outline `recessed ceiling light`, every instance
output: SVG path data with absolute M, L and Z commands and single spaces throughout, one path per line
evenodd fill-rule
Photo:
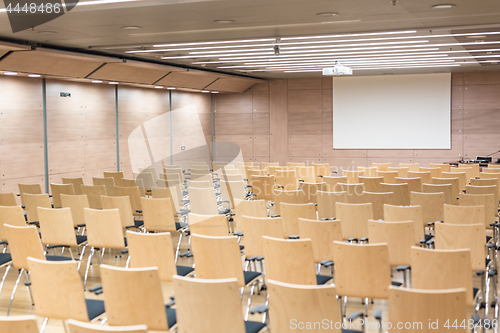
M 158 89 L 162 89 L 165 87 L 161 86 L 156 86 L 154 88 Z
M 432 6 L 432 8 L 437 9 L 447 9 L 456 7 L 456 5 L 454 4 L 439 4 Z
M 209 91 L 203 90 L 200 92 L 205 93 L 209 93 Z
M 30 74 L 27 76 L 31 77 L 35 77 L 34 78 L 42 76 L 38 74 Z
M 122 26 L 121 29 L 130 30 L 139 30 L 143 28 L 140 26 Z
M 57 31 L 41 30 L 36 33 L 41 34 L 50 35 L 57 34 Z
M 100 80 L 93 80 L 90 82 L 95 83 L 102 83 L 102 81 Z
M 489 55 L 493 53 L 490 51 L 485 53 Z
M 177 88 L 173 87 L 167 87 L 168 90 L 174 90 Z
M 335 16 L 339 15 L 338 13 L 334 12 L 321 12 L 316 14 L 318 16 L 324 17 Z
M 213 94 L 220 93 L 218 91 L 214 91 L 210 92 Z
M 228 24 L 235 23 L 235 20 L 215 20 L 212 22 L 219 24 Z
M 108 82 L 108 84 L 114 85 L 118 85 L 120 83 L 118 82 Z
M 15 72 L 4 72 L 4 75 L 16 75 L 19 73 Z
M 466 38 L 473 39 L 479 39 L 486 38 L 486 36 L 484 35 L 473 35 L 469 36 L 466 36 Z

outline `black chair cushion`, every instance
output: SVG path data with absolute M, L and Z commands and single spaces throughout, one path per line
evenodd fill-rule
M 256 333 L 263 329 L 266 325 L 264 323 L 252 321 L 245 321 L 245 329 L 246 333 Z
M 486 241 L 487 243 L 493 238 L 491 236 L 486 236 Z
M 169 308 L 165 307 L 167 319 L 168 326 L 169 328 L 173 327 L 176 323 L 176 310 L 174 309 Z
M 178 230 L 182 228 L 181 224 L 179 222 L 175 222 L 176 230 Z
M 1 266 L 12 261 L 11 254 L 9 253 L 0 253 L 0 266 Z
M 135 227 L 140 227 L 144 224 L 142 220 L 134 220 L 134 223 Z
M 398 287 L 403 285 L 403 283 L 392 281 L 391 280 L 391 285 L 394 286 Z
M 187 266 L 176 266 L 177 270 L 177 274 L 181 276 L 185 276 L 195 270 L 191 267 Z
M 49 261 L 69 261 L 74 260 L 70 257 L 60 256 L 52 256 L 50 255 L 45 258 Z
M 104 301 L 91 299 L 87 299 L 85 300 L 86 302 L 87 310 L 89 321 L 91 321 L 97 317 L 105 312 L 105 310 Z
M 87 241 L 87 236 L 77 235 L 76 236 L 77 244 L 79 245 Z
M 435 236 L 431 235 L 426 235 L 428 234 L 424 235 L 425 237 L 425 241 L 427 241 L 433 238 Z
M 256 278 L 261 275 L 261 273 L 250 271 L 244 271 L 244 277 L 245 285 L 246 285 L 250 282 Z
M 361 331 L 351 330 L 346 329 L 342 329 L 342 333 L 361 333 Z
M 244 250 L 244 246 L 243 245 L 239 245 L 239 247 L 240 251 Z
M 331 276 L 317 275 L 316 276 L 317 280 L 317 284 L 320 285 L 322 285 L 326 283 L 333 278 Z

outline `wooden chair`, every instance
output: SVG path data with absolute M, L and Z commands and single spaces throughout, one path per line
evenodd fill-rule
M 243 175 L 243 178 L 248 179 L 246 172 L 246 171 L 245 167 L 248 166 L 250 167 L 253 166 L 253 162 L 238 162 L 236 163 L 236 167 L 239 171 L 239 173 Z
M 498 211 L 497 206 L 494 201 L 494 194 L 465 194 L 461 193 L 463 194 L 459 194 L 459 206 L 484 206 L 485 218 L 484 225 L 486 229 L 491 229 L 490 223 L 495 223 L 497 217 Z
M 271 167 L 276 166 L 274 167 L 279 167 L 279 162 L 262 162 L 261 165 L 261 169 L 266 171 L 267 173 L 272 174 L 269 171 L 269 167 Z
M 82 283 L 78 272 L 77 263 L 73 261 L 65 262 L 50 262 L 43 260 L 32 258 L 28 258 L 28 263 L 32 285 L 34 303 L 37 316 L 45 318 L 44 327 L 48 319 L 54 319 L 63 320 L 72 319 L 84 322 L 89 322 L 98 319 L 105 311 L 103 300 L 86 299 L 85 294 L 82 289 Z
M 291 240 L 287 239 L 281 239 L 263 236 L 263 245 L 266 270 L 266 279 L 270 279 L 281 282 L 306 285 L 321 285 L 325 284 L 332 279 L 332 276 L 316 275 L 315 273 L 314 258 L 312 242 L 310 239 Z
M 224 171 L 221 176 L 221 180 L 228 181 L 244 181 L 244 179 L 243 175 L 239 174 L 239 171 L 237 170 L 227 170 L 227 171 L 228 172 Z M 234 171 L 234 173 L 232 172 L 233 171 Z M 246 184 L 246 181 L 245 182 Z
M 412 206 L 421 206 L 422 208 L 424 225 L 430 222 L 443 221 L 444 217 L 444 211 L 445 197 L 443 193 L 424 193 L 412 192 L 410 197 Z
M 361 176 L 365 176 L 365 172 L 363 171 L 353 171 L 343 170 L 343 176 L 347 177 L 347 183 L 350 184 L 356 184 L 360 183 L 359 178 Z
M 174 279 L 174 288 L 176 299 L 176 304 L 179 332 L 220 332 L 243 333 L 253 332 L 257 333 L 265 329 L 266 324 L 258 322 L 246 321 L 241 312 L 241 301 L 237 290 L 239 286 L 237 279 L 233 278 L 211 280 L 200 279 L 184 278 L 175 276 Z
M 317 206 L 318 220 L 336 218 L 336 202 L 347 203 L 347 192 L 335 192 L 317 191 Z
M 246 170 L 246 172 L 249 185 L 250 183 L 251 185 L 255 176 L 268 176 L 267 171 L 265 170 L 256 169 Z M 273 178 L 274 180 L 274 176 L 272 174 Z
M 23 194 L 26 212 L 26 216 L 28 224 L 38 224 L 38 214 L 37 207 L 48 208 L 53 208 L 48 194 Z
M 315 220 L 316 218 L 316 212 L 315 205 L 311 203 L 307 204 L 292 204 L 280 202 L 280 214 L 282 218 L 285 238 L 288 238 L 292 236 L 296 236 L 299 234 L 298 223 L 298 218 L 303 218 Z
M 222 199 L 230 202 L 230 206 L 233 210 L 235 206 L 235 199 L 246 200 L 247 196 L 247 193 L 245 188 L 245 184 L 243 180 L 239 181 L 226 181 L 222 180 L 219 182 L 220 186 L 221 195 Z
M 399 167 L 405 167 L 409 168 L 409 171 L 418 172 L 419 170 L 419 163 L 399 163 Z
M 367 224 L 369 220 L 373 219 L 373 206 L 371 203 L 357 204 L 342 203 L 338 202 L 336 204 L 336 211 L 337 217 L 341 222 L 341 227 L 344 240 L 355 239 L 359 240 L 362 238 L 367 238 L 368 236 Z
M 365 190 L 364 184 L 360 183 L 356 184 L 352 184 L 338 183 L 335 189 L 341 192 L 346 192 L 347 196 L 347 202 L 352 202 L 354 203 L 359 201 L 355 198 L 362 195 L 362 194 Z
M 295 170 L 276 170 L 275 175 L 274 173 L 276 185 L 278 188 L 282 188 L 284 190 L 296 190 L 298 187 L 298 181 Z
M 426 224 L 424 224 L 423 211 L 422 207 L 417 205 L 413 206 L 399 206 L 389 205 L 385 204 L 384 207 L 384 220 L 387 222 L 392 222 L 413 221 L 415 230 L 414 233 L 415 236 L 414 243 L 416 245 L 420 244 L 422 240 L 426 241 L 425 230 Z
M 422 182 L 421 178 L 406 178 L 396 177 L 395 180 L 395 184 L 401 184 L 405 183 L 408 184 L 408 185 L 410 192 L 422 192 Z
M 24 198 L 24 194 L 42 194 L 42 190 L 40 184 L 23 184 L 19 183 L 18 186 L 19 191 L 21 199 L 21 203 L 24 207 L 25 205 Z
M 431 168 L 440 168 L 442 172 L 450 172 L 450 165 L 448 164 L 444 164 L 430 163 L 429 166 Z
M 428 184 L 432 183 L 432 175 L 430 171 L 424 172 L 419 171 L 417 172 L 413 171 L 409 171 L 408 174 L 408 178 L 420 178 L 423 185 L 424 184 Z
M 393 196 L 395 195 L 391 192 L 382 192 L 378 193 L 372 192 L 364 192 L 359 196 L 355 196 L 350 200 L 348 200 L 348 203 L 358 204 L 365 203 L 371 203 L 373 210 L 373 219 L 384 219 L 384 205 L 392 203 L 394 202 Z
M 17 202 L 14 193 L 0 193 L 0 206 L 17 206 Z
M 454 201 L 455 203 L 456 199 L 456 195 L 457 197 L 459 193 L 463 193 L 460 189 L 459 179 L 457 178 L 432 178 L 432 184 L 437 184 L 435 185 L 444 184 L 451 184 L 452 186 L 452 192 L 451 194 L 455 200 Z
M 411 260 L 411 264 L 412 288 L 426 290 L 466 288 L 466 303 L 472 306 L 474 302 L 473 295 L 471 267 L 471 252 L 469 249 L 447 250 L 425 249 L 424 248 L 412 247 Z
M 287 162 L 287 167 L 292 168 L 301 167 L 305 167 L 305 163 L 303 162 Z
M 85 323 L 69 319 L 66 323 L 67 328 L 69 333 L 107 333 L 105 332 L 112 333 L 147 333 L 147 325 L 120 326 L 122 327 L 103 327 Z
M 59 208 L 62 207 L 60 196 L 61 194 L 74 195 L 75 195 L 75 190 L 73 184 L 57 184 L 51 183 L 50 186 L 52 194 L 53 204 L 55 208 Z
M 393 200 L 391 204 L 395 205 L 399 205 L 406 206 L 410 205 L 410 195 L 409 186 L 407 183 L 399 184 L 392 184 L 382 183 L 381 186 L 381 192 L 393 192 L 392 200 L 393 198 Z
M 376 167 L 378 170 L 379 171 L 388 171 L 388 168 L 391 167 L 391 163 L 371 163 L 372 167 Z
M 76 195 L 81 195 L 82 193 L 81 186 L 84 185 L 83 178 L 65 178 L 63 177 L 62 179 L 62 183 L 65 184 L 72 184 Z
M 323 177 L 328 176 L 328 177 L 331 176 L 331 172 L 329 163 L 318 164 L 314 164 L 313 162 L 312 166 L 314 167 L 314 171 L 317 178 L 316 179 L 317 182 L 324 182 Z
M 469 194 L 493 194 L 494 196 L 495 204 L 499 205 L 498 204 L 499 200 L 498 190 L 498 186 L 477 186 L 467 185 L 466 188 L 466 193 Z
M 87 196 L 90 208 L 95 209 L 102 209 L 102 205 L 101 196 L 106 195 L 107 195 L 106 189 L 104 185 L 92 186 L 87 185 L 83 185 L 82 188 L 82 193 Z
M 441 168 L 437 167 L 427 167 L 429 168 L 424 167 L 420 167 L 419 170 L 421 172 L 430 172 L 432 178 L 438 178 L 440 177 L 442 172 Z
M 268 201 L 274 201 L 274 191 L 275 181 L 274 176 L 253 176 L 251 183 L 250 181 L 251 189 L 252 193 L 256 195 L 256 199 L 262 199 Z
M 475 186 L 498 186 L 498 179 L 494 178 L 485 178 L 481 179 L 471 178 L 469 182 L 470 185 Z
M 305 193 L 306 199 L 309 202 L 313 203 L 317 203 L 317 195 L 318 191 L 321 191 L 326 189 L 326 185 L 323 181 L 323 183 L 308 183 L 303 182 L 299 183 L 299 188 Z
M 161 282 L 159 277 L 158 268 L 154 267 L 144 268 L 131 268 L 127 269 L 101 264 L 103 293 L 106 306 L 106 312 L 109 326 L 140 325 L 147 325 L 148 330 L 167 331 L 176 325 L 176 321 L 175 310 L 165 307 L 161 287 Z
M 398 171 L 377 171 L 377 177 L 383 177 L 383 183 L 391 184 L 395 184 L 395 178 L 399 176 L 399 175 Z
M 484 206 L 462 206 L 444 204 L 444 218 L 443 222 L 450 224 L 484 224 L 485 218 L 485 211 Z
M 451 173 L 465 173 L 465 185 L 469 184 L 469 181 L 470 179 L 475 177 L 475 173 L 472 167 L 466 166 L 465 165 L 461 167 L 451 167 L 450 170 Z M 479 178 L 479 171 L 477 175 Z
M 433 326 L 435 330 L 442 330 L 444 323 L 457 323 L 468 322 L 467 317 L 466 290 L 462 288 L 457 289 L 439 290 L 428 290 L 401 288 L 397 288 L 391 287 L 389 291 L 389 322 L 394 323 L 405 323 L 404 332 L 413 333 L 419 333 L 429 328 L 430 323 L 439 323 Z M 466 332 L 471 331 L 467 328 L 459 326 L 451 329 L 455 332 Z
M 180 224 L 175 222 L 175 212 L 170 198 L 140 198 L 141 204 L 143 211 L 143 221 L 145 229 L 149 232 L 169 232 L 174 233 L 181 228 Z
M 364 184 L 364 190 L 368 192 L 380 192 L 380 185 L 383 181 L 383 177 L 365 177 L 361 176 L 358 178 L 360 183 Z
M 378 168 L 374 167 L 359 167 L 358 165 L 357 170 L 360 171 L 364 172 L 363 176 L 366 177 L 377 177 L 377 174 Z
M 121 180 L 125 178 L 124 175 L 123 171 L 113 172 L 109 172 L 105 171 L 103 172 L 104 178 L 110 178 L 110 177 L 114 179 L 115 186 L 123 186 L 120 184 L 122 184 Z
M 61 194 L 61 203 L 63 208 L 70 208 L 71 210 L 72 219 L 76 230 L 85 226 L 84 208 L 90 208 L 89 202 L 87 196 L 88 195 L 69 195 Z
M 213 188 L 189 188 L 191 211 L 192 213 L 204 215 L 218 215 L 219 213 L 216 197 Z
M 226 218 L 222 215 L 202 215 L 190 213 L 188 215 L 190 233 L 199 235 L 208 236 L 213 236 L 217 237 L 222 236 L 228 236 L 229 232 L 228 225 Z
M 337 186 L 338 182 L 339 183 L 347 184 L 347 177 L 344 176 L 340 177 L 323 176 L 322 178 L 326 185 L 326 186 L 325 190 L 331 192 L 338 192 L 340 191 Z
M 4 224 L 8 224 L 12 226 L 25 227 L 26 225 L 26 221 L 24 217 L 22 208 L 19 206 L 0 206 L 0 240 L 4 245 L 8 244 L 8 233 L 4 229 Z M 0 265 L 6 264 L 0 260 Z
M 114 196 L 115 195 L 114 190 L 115 186 L 115 182 L 114 178 L 111 177 L 107 178 L 103 178 L 93 177 L 93 185 L 96 186 L 104 185 L 106 189 L 106 194 L 110 196 Z
M 213 189 L 214 188 L 212 183 L 208 180 L 188 180 L 187 183 L 188 188 L 209 188 Z
M 280 215 L 280 203 L 301 204 L 308 204 L 307 199 L 304 191 L 300 190 L 292 190 L 288 191 L 288 190 L 275 189 L 274 192 L 275 214 Z
M 309 167 L 303 166 L 296 166 L 295 168 L 296 172 L 296 176 L 299 182 L 311 183 L 315 183 L 317 179 L 314 168 L 313 166 L 307 166 Z
M 30 315 L 25 315 L 23 316 L 18 316 L 8 317 L 0 316 L 0 331 L 7 333 L 39 333 L 36 316 Z
M 416 222 L 411 221 L 393 222 L 389 223 L 371 220 L 368 223 L 368 233 L 370 242 L 376 244 L 383 243 L 387 244 L 389 253 L 389 262 L 392 267 L 403 265 L 411 265 L 411 248 L 415 243 L 415 226 Z
M 235 199 L 235 214 L 233 218 L 234 220 L 234 231 L 238 232 L 242 231 L 241 221 L 243 216 L 254 217 L 261 217 L 263 218 L 268 217 L 267 203 L 266 200 L 241 200 Z
M 396 171 L 397 173 L 397 177 L 404 178 L 408 178 L 409 167 L 389 167 L 387 171 Z
M 138 268 L 157 267 L 160 280 L 164 282 L 172 282 L 172 276 L 177 275 L 186 276 L 195 270 L 187 266 L 176 266 L 175 255 L 174 257 L 172 239 L 170 233 L 161 233 L 149 234 L 126 231 L 129 254 L 129 263 L 131 268 Z
M 457 203 L 457 201 L 454 192 L 453 194 L 453 189 L 452 184 L 423 184 L 423 193 L 443 193 L 445 199 L 445 203 L 448 204 L 452 205 Z
M 141 194 L 140 188 L 139 186 L 135 186 L 127 187 L 116 186 L 115 189 L 115 196 L 128 196 L 131 203 L 132 211 L 134 216 L 142 216 L 142 208 L 141 197 L 143 197 Z
M 458 178 L 459 180 L 459 190 L 461 191 L 465 189 L 469 178 L 468 179 L 465 172 L 442 172 L 441 174 L 441 178 Z

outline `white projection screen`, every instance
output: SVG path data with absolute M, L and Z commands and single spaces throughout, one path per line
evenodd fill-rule
M 433 74 L 333 77 L 333 149 L 451 149 L 451 73 Z

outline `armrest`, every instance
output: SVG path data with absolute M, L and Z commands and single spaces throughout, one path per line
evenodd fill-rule
M 362 238 L 361 237 L 360 242 L 367 242 L 368 244 L 369 239 L 365 237 L 366 238 Z
M 280 217 L 280 215 L 271 215 L 271 218 L 276 218 Z
M 350 242 L 354 242 L 358 243 L 358 239 L 356 238 L 349 238 L 348 241 Z
M 241 236 L 245 235 L 241 232 L 237 232 L 232 234 L 235 236 Z
M 165 305 L 165 307 L 170 308 L 175 305 L 175 300 L 173 300 L 169 302 Z
M 65 247 L 69 247 L 66 245 L 49 245 L 48 244 L 47 249 L 51 249 Z
M 126 229 L 137 228 L 135 225 L 130 225 L 125 227 Z
M 334 262 L 330 260 L 323 260 L 325 261 L 321 261 L 320 264 L 320 265 L 325 267 L 329 267 L 334 265 Z
M 193 257 L 193 254 L 190 252 L 184 252 L 186 253 L 182 253 L 181 252 L 180 257 L 186 257 L 190 258 L 188 257 Z
M 243 178 L 244 181 L 248 181 L 248 179 L 247 178 Z
M 93 287 L 88 290 L 91 292 L 95 292 L 100 289 L 102 289 L 102 286 L 95 286 L 97 287 Z
M 171 300 L 175 300 L 175 295 L 173 295 L 171 296 L 170 297 Z
M 284 189 L 284 186 L 278 185 L 278 188 Z
M 140 210 L 136 210 L 136 213 L 142 213 L 144 211 Z
M 124 249 L 126 250 L 122 250 L 121 253 L 124 254 L 128 254 L 129 250 L 128 252 L 128 249 Z
M 426 244 L 426 245 L 430 247 L 430 246 L 434 245 L 434 239 L 431 239 L 427 241 Z
M 399 273 L 399 271 L 411 270 L 411 267 L 407 265 L 399 265 L 401 266 L 397 266 L 396 269 Z
M 302 182 L 306 182 L 304 180 L 300 179 L 297 181 Z
M 287 238 L 292 239 L 298 239 L 301 237 L 298 235 L 291 235 Z
M 360 312 L 355 312 L 348 316 L 348 321 L 352 321 L 357 319 L 358 318 L 364 318 L 364 313 Z
M 383 310 L 379 309 L 377 310 L 375 310 L 374 318 L 377 320 L 382 320 L 382 316 Z
M 87 225 L 85 224 L 78 224 L 77 227 L 84 227 Z
M 267 312 L 269 310 L 269 306 L 267 305 L 259 305 L 250 310 L 250 313 L 253 314 L 257 313 L 261 314 Z
M 478 324 L 480 321 L 481 320 L 478 314 L 474 313 L 472 316 L 472 317 L 474 324 Z
M 253 186 L 251 185 L 245 185 L 245 188 L 253 188 Z

